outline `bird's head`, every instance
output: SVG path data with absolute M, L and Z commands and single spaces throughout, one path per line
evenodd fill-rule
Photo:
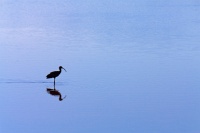
M 66 72 L 65 68 L 64 68 L 61 66 L 59 66 L 59 70 L 64 69 Z

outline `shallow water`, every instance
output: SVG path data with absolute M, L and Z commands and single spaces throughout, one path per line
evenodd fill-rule
M 0 10 L 0 55 L 1 65 L 0 86 L 2 91 L 0 94 L 1 99 L 0 102 L 1 107 L 0 114 L 0 132 L 9 133 L 19 132 L 22 133 L 42 133 L 46 132 L 51 133 L 56 132 L 63 133 L 67 132 L 76 133 L 99 133 L 147 133 L 151 132 L 158 133 L 198 133 L 200 130 L 199 123 L 200 125 L 200 88 L 199 90 L 200 69 L 199 56 L 200 58 L 199 33 L 199 10 L 199 3 L 195 1 L 160 1 L 162 2 L 139 0 L 133 1 L 127 0 L 122 2 L 92 1 L 83 2 L 79 1 L 70 2 L 66 1 L 52 2 L 48 1 L 21 1 L 17 3 L 10 1 L 1 1 L 2 7 Z M 58 69 L 61 64 L 67 71 L 62 73 L 56 80 L 55 89 L 61 93 L 62 97 L 67 96 L 60 102 L 58 96 L 54 96 L 48 93 L 46 89 L 54 89 L 53 79 L 46 79 L 46 75 L 50 72 Z

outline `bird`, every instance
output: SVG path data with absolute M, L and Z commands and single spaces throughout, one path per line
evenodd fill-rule
M 62 68 L 63 69 L 66 71 L 62 66 L 59 66 L 59 71 L 54 71 L 49 73 L 46 77 L 47 79 L 52 78 L 54 78 L 54 87 L 55 85 L 55 78 L 59 76 L 61 72 Z

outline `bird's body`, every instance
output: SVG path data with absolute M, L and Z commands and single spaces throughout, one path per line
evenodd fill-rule
M 54 78 L 54 86 L 55 84 L 55 78 L 59 76 L 63 68 L 66 72 L 66 70 L 61 66 L 59 67 L 59 71 L 54 71 L 49 73 L 46 77 L 47 79 L 52 78 Z
M 62 70 L 58 71 L 54 71 L 50 73 L 46 76 L 47 79 L 51 78 L 55 78 L 60 75 L 61 71 Z

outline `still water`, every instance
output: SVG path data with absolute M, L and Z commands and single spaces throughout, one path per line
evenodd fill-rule
M 22 0 L 16 1 L 1 1 L 0 16 L 0 55 L 1 65 L 0 86 L 1 90 L 0 97 L 0 132 L 5 133 L 110 133 L 200 133 L 200 63 L 199 59 L 200 55 L 200 31 L 200 19 L 199 15 L 200 11 L 200 3 L 195 0 L 188 1 L 184 0 L 176 0 L 160 1 L 150 0 L 100 1 L 93 0 L 93 1 L 39 1 L 35 0 L 27 1 Z M 68 72 L 62 71 L 61 75 L 56 79 L 55 92 L 49 92 L 54 90 L 53 79 L 46 79 L 46 75 L 52 71 L 57 70 L 61 64 Z M 59 95 L 64 99 L 59 102 Z M 56 96 L 50 95 L 52 93 L 58 95 Z

